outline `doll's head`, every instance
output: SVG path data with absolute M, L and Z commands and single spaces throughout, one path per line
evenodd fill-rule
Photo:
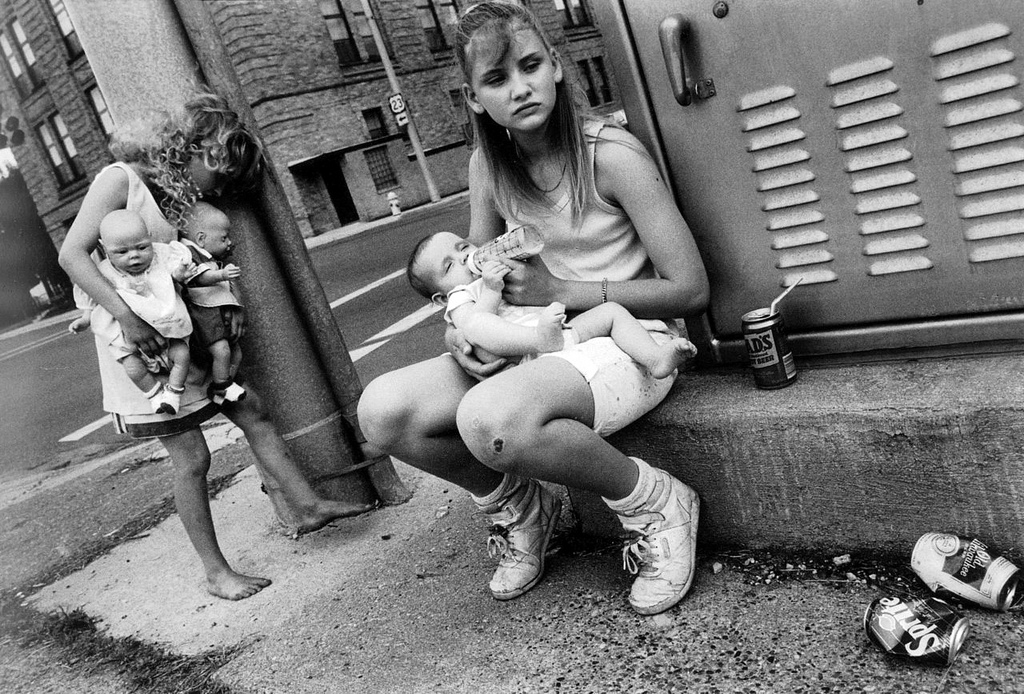
M 192 208 L 186 230 L 186 237 L 198 246 L 204 249 L 213 257 L 219 260 L 223 259 L 229 255 L 233 247 L 233 243 L 230 237 L 230 222 L 228 216 L 223 212 L 209 203 L 198 201 Z
M 152 263 L 154 252 L 149 230 L 141 216 L 134 212 L 126 210 L 117 210 L 107 214 L 100 222 L 100 241 L 107 258 L 113 267 L 122 272 L 131 275 L 137 275 L 146 271 Z

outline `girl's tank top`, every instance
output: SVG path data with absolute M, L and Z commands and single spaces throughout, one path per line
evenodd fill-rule
M 574 225 L 567 193 L 552 208 L 542 209 L 532 206 L 528 209 L 520 210 L 510 225 L 530 224 L 536 226 L 546 243 L 540 256 L 554 276 L 567 280 L 600 281 L 604 278 L 613 281 L 656 278 L 656 271 L 637 232 L 625 211 L 603 199 L 592 184 L 590 192 L 592 202 L 584 211 L 578 223 Z M 589 165 L 593 174 L 597 141 L 604 123 L 590 120 L 584 128 L 589 150 Z M 645 320 L 641 322 L 649 329 L 674 332 L 674 322 L 670 321 L 667 327 L 663 321 Z

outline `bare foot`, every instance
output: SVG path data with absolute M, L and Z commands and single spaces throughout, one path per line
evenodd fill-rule
M 216 575 L 207 577 L 207 591 L 214 596 L 230 600 L 241 600 L 252 596 L 271 584 L 271 579 L 243 575 L 229 569 Z
M 661 354 L 657 360 L 649 366 L 652 375 L 659 379 L 664 378 L 672 374 L 678 367 L 697 354 L 697 349 L 690 341 L 683 338 L 674 338 L 671 342 L 667 343 L 659 348 Z
M 564 328 L 563 324 L 565 319 L 565 307 L 563 303 L 555 302 L 540 311 L 536 328 L 539 352 L 551 352 L 561 350 L 564 345 L 564 338 L 562 332 Z
M 374 509 L 377 505 L 373 503 L 356 503 L 344 501 L 320 500 L 315 507 L 311 509 L 301 518 L 293 536 L 297 537 L 321 529 L 336 519 L 358 515 Z

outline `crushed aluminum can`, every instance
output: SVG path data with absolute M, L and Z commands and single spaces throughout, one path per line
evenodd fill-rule
M 911 559 L 911 567 L 932 591 L 944 590 L 952 594 L 991 609 L 1002 611 L 1009 609 L 1017 596 L 1020 573 L 1018 567 L 989 548 L 978 539 L 966 539 L 953 534 L 932 532 L 921 535 L 914 548 Z
M 956 659 L 969 632 L 969 620 L 961 615 L 951 606 L 941 599 L 886 596 L 874 600 L 865 611 L 863 622 L 868 639 L 886 653 L 920 662 L 951 664 Z

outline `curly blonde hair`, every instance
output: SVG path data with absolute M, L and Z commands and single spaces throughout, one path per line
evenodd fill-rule
M 200 89 L 175 112 L 158 112 L 128 125 L 116 132 L 110 146 L 111 152 L 118 160 L 135 165 L 146 184 L 155 193 L 161 208 L 169 223 L 182 233 L 187 223 L 190 210 L 201 195 L 188 169 L 193 157 L 202 156 L 206 167 L 227 177 L 227 191 L 238 192 L 254 185 L 264 164 L 262 145 L 248 130 L 224 98 L 208 90 Z

